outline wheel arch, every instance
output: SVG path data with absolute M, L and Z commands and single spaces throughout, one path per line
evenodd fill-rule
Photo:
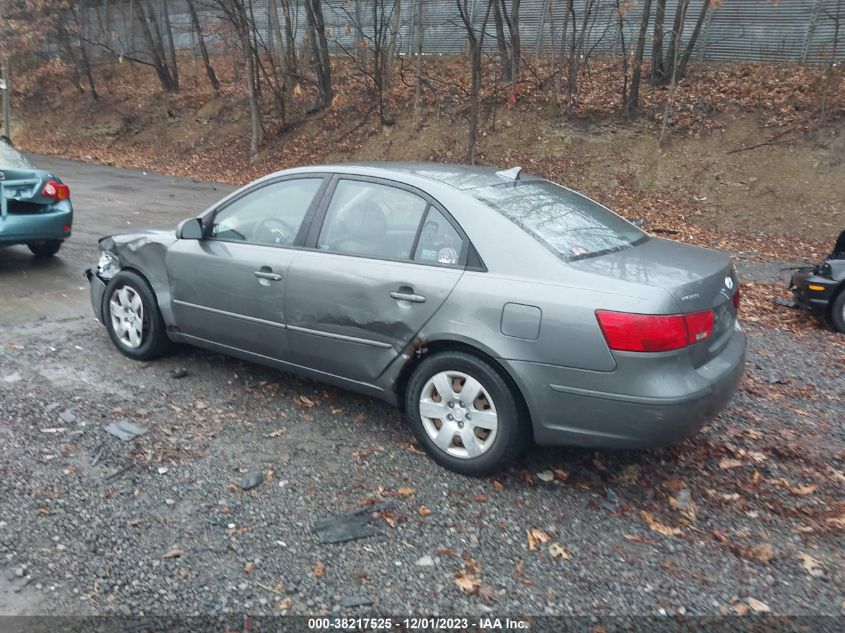
M 410 377 L 415 369 L 423 360 L 431 355 L 448 351 L 463 352 L 477 357 L 491 365 L 500 375 L 512 390 L 518 405 L 526 417 L 527 425 L 531 430 L 533 441 L 533 417 L 520 382 L 500 359 L 490 349 L 476 341 L 460 338 L 436 338 L 432 339 L 420 337 L 413 341 L 401 358 L 405 359 L 393 382 L 393 386 L 399 408 L 404 410 L 405 396 Z

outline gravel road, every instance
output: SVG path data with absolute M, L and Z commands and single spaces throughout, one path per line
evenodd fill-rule
M 188 349 L 152 363 L 136 363 L 118 354 L 77 294 L 82 271 L 97 250 L 92 236 L 136 224 L 152 176 L 68 163 L 81 182 L 74 190 L 79 231 L 53 269 L 40 269 L 18 249 L 0 249 L 0 461 L 0 614 L 62 613 L 85 614 L 369 613 L 392 614 L 731 614 L 756 613 L 845 615 L 842 531 L 845 526 L 845 358 L 826 331 L 799 337 L 781 330 L 750 327 L 749 371 L 733 404 L 698 436 L 676 448 L 647 452 L 599 452 L 580 449 L 535 449 L 506 472 L 488 479 L 467 479 L 438 468 L 414 446 L 398 412 L 379 402 L 214 354 Z M 337 544 L 322 543 L 312 529 L 321 520 L 376 504 L 371 536 Z M 156 211 L 153 224 L 172 223 L 191 214 L 199 195 L 222 196 L 210 186 L 169 178 L 169 207 Z M 88 179 L 103 177 L 101 169 L 122 182 L 104 219 L 93 212 L 103 201 Z M 122 419 L 144 427 L 147 433 L 125 442 L 104 429 Z M 68 293 L 67 310 L 56 316 L 52 306 Z M 33 289 L 33 279 L 44 279 L 50 292 Z

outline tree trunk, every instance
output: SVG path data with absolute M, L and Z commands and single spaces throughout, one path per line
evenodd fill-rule
M 491 5 L 498 0 L 488 0 L 484 18 L 478 34 L 476 34 L 465 0 L 463 6 L 460 0 L 456 0 L 460 16 L 466 29 L 470 52 L 472 79 L 469 113 L 469 131 L 466 156 L 466 162 L 474 165 L 478 133 L 478 124 L 480 99 L 483 41 L 491 10 Z
M 414 109 L 419 110 L 421 99 L 422 73 L 423 37 L 424 32 L 423 23 L 423 12 L 424 4 L 423 0 L 418 0 L 417 7 L 417 27 L 416 58 Z
M 237 29 L 240 40 L 246 66 L 246 75 L 248 98 L 251 120 L 251 133 L 250 154 L 252 158 L 257 154 L 263 138 L 263 127 L 261 119 L 261 112 L 255 78 L 256 77 L 255 58 L 246 8 L 243 3 L 247 0 L 234 0 L 235 8 L 237 15 Z
M 152 10 L 148 0 L 146 11 L 141 0 L 135 0 L 134 5 L 138 19 L 142 29 L 142 33 L 149 49 L 153 65 L 163 89 L 167 91 L 174 91 L 178 90 L 178 84 L 174 81 L 172 76 L 163 57 L 163 53 L 160 38 L 157 39 L 147 20 L 146 12 Z M 154 20 L 152 25 L 156 26 Z
M 177 61 L 170 15 L 169 12 L 169 2 L 165 0 L 162 4 L 163 10 L 163 16 L 167 37 L 169 62 L 174 83 L 178 86 L 179 81 Z
M 520 4 L 521 0 L 512 0 L 510 19 L 508 23 L 509 25 L 511 41 L 511 89 L 510 100 L 511 104 L 515 104 L 516 100 L 517 85 L 519 79 L 521 55 L 521 46 L 519 30 L 519 18 Z
M 321 98 L 321 106 L 325 108 L 330 106 L 333 100 L 333 94 L 331 78 L 331 67 L 322 9 L 321 0 L 305 0 L 309 30 L 311 34 L 311 43 L 314 60 L 314 67 L 317 78 L 317 83 Z
M 401 0 L 393 0 L 393 10 L 390 23 L 390 38 L 384 62 L 384 78 L 383 85 L 385 90 L 389 90 L 391 84 L 393 68 L 398 41 L 398 35 L 400 22 L 401 4 Z
M 639 28 L 637 44 L 633 62 L 633 67 L 630 91 L 627 104 L 627 114 L 631 117 L 635 116 L 639 108 L 639 92 L 641 80 L 642 63 L 644 54 L 646 34 L 650 15 L 652 0 L 644 0 Z M 705 0 L 706 5 L 710 0 Z
M 508 43 L 504 31 L 504 27 L 501 10 L 499 7 L 498 0 L 493 0 L 493 15 L 497 38 L 497 43 L 499 52 L 501 71 L 501 77 L 503 81 L 510 81 L 512 66 L 508 49 Z
M 206 72 L 209 81 L 214 91 L 219 93 L 220 85 L 215 72 L 210 62 L 209 55 L 205 44 L 204 37 L 195 5 L 195 0 L 187 0 L 187 5 L 190 15 L 192 21 L 193 27 L 197 34 L 198 44 Z
M 666 60 L 669 65 L 665 70 L 663 80 L 664 84 L 671 76 L 677 78 L 678 75 L 675 68 L 678 60 L 682 34 L 684 29 L 685 17 L 689 4 L 689 0 L 678 0 L 674 20 L 669 46 L 667 53 Z
M 285 72 L 288 77 L 293 77 L 297 75 L 298 71 L 298 67 L 296 51 L 296 44 L 293 29 L 293 23 L 290 5 L 290 0 L 280 0 L 285 18 Z
M 652 67 L 651 80 L 652 84 L 657 85 L 661 84 L 665 75 L 665 64 L 663 56 L 663 42 L 666 0 L 657 0 L 655 12 L 655 20 L 653 33 L 652 50 Z
M 708 11 L 710 6 L 710 0 L 704 0 L 702 7 L 689 41 L 683 55 L 679 60 L 678 77 L 683 77 L 688 63 L 704 23 Z

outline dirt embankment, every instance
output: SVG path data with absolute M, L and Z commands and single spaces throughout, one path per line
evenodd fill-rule
M 482 112 L 478 162 L 523 168 L 580 189 L 629 217 L 646 217 L 653 229 L 678 239 L 725 248 L 746 256 L 789 260 L 821 257 L 845 224 L 845 123 L 836 93 L 826 126 L 813 130 L 809 112 L 818 80 L 807 79 L 808 70 L 772 70 L 774 77 L 763 68 L 705 68 L 678 89 L 672 121 L 675 126 L 663 148 L 658 148 L 656 120 L 662 116 L 659 90 L 647 86 L 643 101 L 652 108 L 636 123 L 608 114 L 610 98 L 596 77 L 582 83 L 582 106 L 575 116 L 536 91 L 527 90 L 514 108 L 489 99 Z M 286 130 L 269 127 L 261 153 L 249 161 L 249 115 L 238 84 L 224 78 L 224 91 L 215 96 L 187 69 L 182 92 L 163 96 L 145 72 L 126 64 L 99 70 L 108 89 L 96 103 L 65 88 L 56 94 L 21 96 L 14 130 L 16 142 L 28 150 L 203 179 L 242 183 L 274 170 L 307 163 L 365 160 L 428 160 L 462 162 L 465 150 L 466 126 L 457 97 L 446 93 L 428 95 L 421 109 L 414 113 L 406 84 L 399 82 L 387 100 L 397 122 L 388 127 L 379 124 L 362 89 L 356 82 L 340 83 L 332 109 L 311 115 L 293 112 Z

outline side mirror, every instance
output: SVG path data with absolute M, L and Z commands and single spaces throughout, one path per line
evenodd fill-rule
M 177 238 L 182 239 L 187 239 L 200 240 L 203 238 L 204 228 L 200 218 L 193 218 L 182 221 L 178 226 L 176 232 Z

